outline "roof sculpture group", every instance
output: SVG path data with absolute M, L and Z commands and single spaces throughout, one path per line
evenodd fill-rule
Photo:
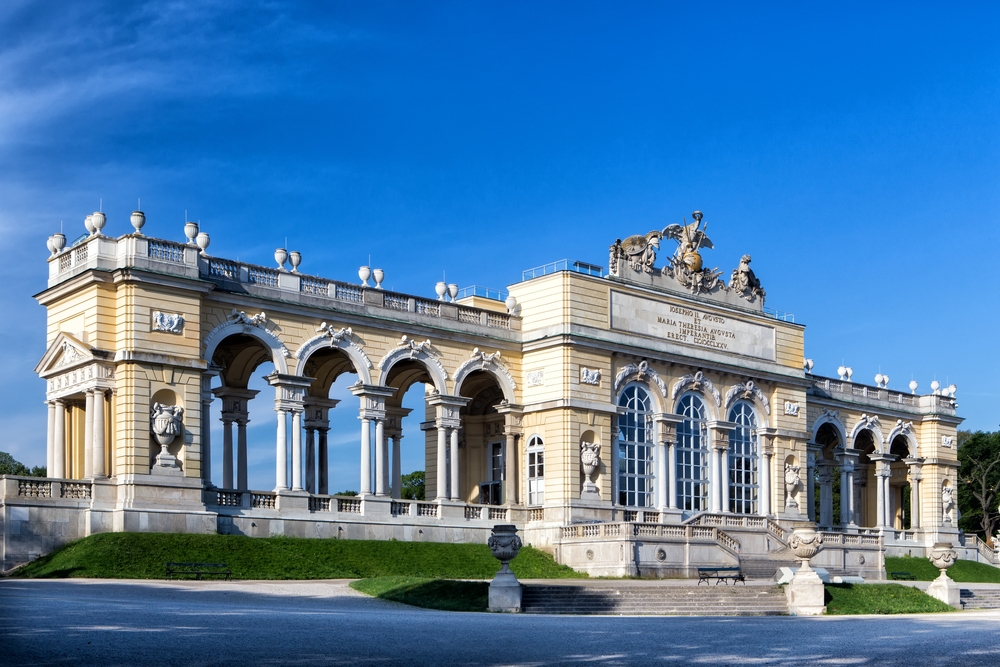
M 703 214 L 696 210 L 692 215 L 694 223 L 672 224 L 660 231 L 655 230 L 643 235 L 635 235 L 622 240 L 618 238 L 610 248 L 609 269 L 612 275 L 621 276 L 626 266 L 637 274 L 658 275 L 673 279 L 681 286 L 696 294 L 708 294 L 731 291 L 751 303 L 759 300 L 762 305 L 765 298 L 765 292 L 750 266 L 751 255 L 743 255 L 738 267 L 733 270 L 728 285 L 721 277 L 723 271 L 704 267 L 700 248 L 715 249 L 706 233 L 707 223 L 702 227 Z M 661 240 L 666 238 L 677 241 L 677 248 L 666 265 L 659 269 L 655 267 L 656 255 Z

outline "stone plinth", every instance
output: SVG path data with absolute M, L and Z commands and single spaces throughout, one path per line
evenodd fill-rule
M 823 539 L 811 523 L 802 522 L 794 529 L 789 541 L 789 547 L 796 556 L 802 559 L 802 565 L 795 573 L 786 587 L 786 594 L 790 613 L 796 615 L 820 615 L 825 613 L 825 590 L 823 582 L 817 572 L 810 567 L 809 561 L 822 547 Z

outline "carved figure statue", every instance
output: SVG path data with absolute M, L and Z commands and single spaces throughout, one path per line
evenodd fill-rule
M 628 237 L 623 241 L 618 239 L 610 248 L 609 266 L 611 273 L 618 273 L 620 261 L 627 261 L 632 270 L 638 273 L 653 273 L 660 240 L 663 236 L 661 232 L 653 230 L 645 235 L 636 235 Z
M 736 292 L 742 297 L 748 301 L 753 302 L 755 298 L 760 298 L 763 303 L 766 295 L 759 280 L 750 267 L 751 256 L 747 254 L 742 256 L 739 266 L 733 270 L 729 286 L 730 289 Z
M 792 508 L 799 508 L 795 498 L 797 492 L 802 486 L 800 475 L 800 466 L 790 464 L 786 462 L 785 467 L 784 479 L 787 498 L 787 507 Z
M 694 293 L 709 293 L 714 291 L 727 289 L 724 281 L 720 280 L 722 272 L 717 269 L 703 268 L 703 262 L 699 250 L 703 248 L 713 249 L 714 246 L 706 234 L 707 226 L 701 227 L 703 216 L 699 210 L 692 214 L 695 222 L 690 224 L 671 224 L 662 231 L 662 237 L 676 240 L 679 246 L 669 261 L 669 265 L 662 270 L 663 274 L 671 276 Z
M 151 409 L 151 430 L 158 443 L 163 447 L 167 447 L 182 430 L 182 422 L 183 408 L 179 406 L 170 406 L 158 403 L 154 403 Z
M 952 511 L 955 507 L 954 490 L 951 486 L 946 486 L 942 488 L 942 505 L 944 522 L 949 523 L 951 522 L 951 515 Z
M 266 322 L 266 313 L 262 312 L 258 313 L 257 315 L 249 316 L 243 311 L 239 311 L 234 308 L 231 313 L 229 318 L 231 322 L 241 323 L 256 326 L 263 326 Z

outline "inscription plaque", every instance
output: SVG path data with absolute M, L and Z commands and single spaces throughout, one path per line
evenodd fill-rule
M 690 307 L 611 291 L 611 328 L 617 330 L 730 354 L 737 354 L 771 361 L 775 360 L 775 329 L 737 318 L 721 315 Z

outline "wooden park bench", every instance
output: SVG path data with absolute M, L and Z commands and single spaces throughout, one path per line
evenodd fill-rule
M 745 586 L 745 577 L 738 566 L 732 567 L 698 568 L 698 585 L 711 579 L 716 579 L 716 586 L 720 583 L 724 583 L 728 580 L 732 580 L 733 586 L 737 582 L 743 582 Z
M 203 576 L 213 577 L 220 576 L 224 576 L 227 581 L 231 579 L 232 573 L 227 564 L 221 563 L 201 563 L 179 562 L 167 562 L 165 566 L 167 578 L 193 578 L 197 580 L 201 580 Z
M 909 572 L 901 571 L 903 572 L 891 572 L 890 575 L 891 579 L 895 580 L 899 580 L 914 581 L 916 577 Z

